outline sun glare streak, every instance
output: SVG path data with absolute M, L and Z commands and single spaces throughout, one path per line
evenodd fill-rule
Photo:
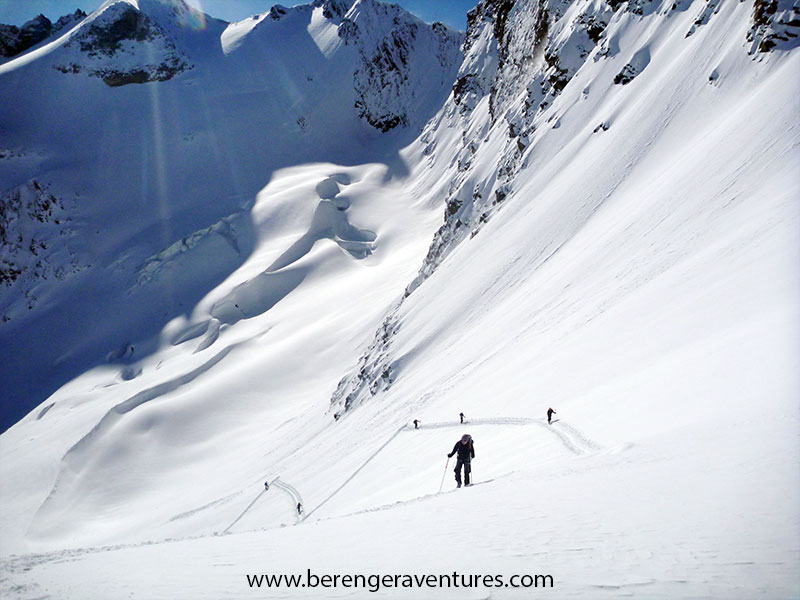
M 161 100 L 161 85 L 151 83 L 145 84 L 149 92 L 151 105 L 152 127 L 152 156 L 155 160 L 154 164 L 156 177 L 155 186 L 156 197 L 160 228 L 160 249 L 166 248 L 174 242 L 170 225 L 169 194 L 166 167 L 166 157 L 163 131 L 164 119 Z M 175 289 L 168 277 L 166 282 L 170 299 L 175 297 Z M 151 55 L 155 52 L 149 48 L 148 51 Z M 150 55 L 150 63 L 155 57 Z

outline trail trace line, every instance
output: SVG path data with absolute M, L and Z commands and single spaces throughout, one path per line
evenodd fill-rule
M 560 420 L 556 423 L 548 424 L 541 419 L 526 417 L 500 417 L 490 418 L 469 419 L 463 423 L 455 421 L 451 422 L 437 422 L 422 424 L 415 428 L 405 424 L 400 427 L 378 448 L 346 479 L 332 492 L 308 513 L 301 512 L 296 515 L 297 523 L 303 522 L 333 498 L 348 484 L 385 448 L 403 431 L 413 431 L 457 427 L 463 427 L 471 425 L 512 425 L 523 426 L 533 424 L 543 427 L 553 433 L 564 445 L 571 452 L 575 454 L 586 454 L 602 450 L 601 446 L 588 438 L 576 429 Z M 289 494 L 295 507 L 299 505 L 301 509 L 304 505 L 302 498 L 298 490 L 278 477 L 269 484 Z M 247 507 L 222 533 L 227 533 L 250 509 L 267 490 L 263 489 Z
M 308 513 L 302 517 L 301 521 L 307 520 L 311 515 L 324 505 L 340 491 L 351 481 L 355 478 L 357 474 L 385 448 L 399 433 L 408 428 L 408 425 L 403 425 L 394 432 L 374 453 L 370 455 L 364 463 L 349 476 L 346 480 L 318 505 Z
M 259 493 L 254 499 L 235 520 L 225 529 L 224 529 L 222 533 L 227 533 L 250 509 L 259 499 L 267 490 L 263 488 Z

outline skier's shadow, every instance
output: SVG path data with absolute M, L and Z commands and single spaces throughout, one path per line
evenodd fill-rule
M 555 423 L 559 421 L 559 419 L 555 419 L 551 421 L 550 420 L 550 424 L 551 424 Z

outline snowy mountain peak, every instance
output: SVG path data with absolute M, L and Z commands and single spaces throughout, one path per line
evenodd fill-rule
M 314 0 L 313 7 L 322 7 L 323 11 L 323 16 L 328 19 L 343 18 L 352 7 L 358 0 Z
M 54 23 L 41 14 L 25 23 L 20 27 L 0 24 L 0 56 L 7 57 L 14 57 L 55 35 L 64 32 L 87 16 L 85 12 L 77 10 L 72 14 L 64 15 Z
M 124 12 L 128 9 L 132 9 L 154 21 L 161 27 L 173 35 L 183 32 L 188 32 L 205 29 L 210 22 L 218 22 L 200 10 L 188 4 L 183 0 L 108 0 L 91 15 L 90 19 L 97 17 L 109 10 Z
M 181 15 L 192 14 L 180 0 L 139 0 L 109 0 L 72 32 L 66 42 L 54 54 L 55 61 L 54 68 L 66 74 L 86 73 L 91 76 L 98 77 L 110 86 L 168 80 L 193 66 L 184 52 L 179 50 L 170 31 L 178 27 Z M 157 9 L 150 12 L 143 11 L 140 7 Z
M 430 116 L 434 108 L 433 98 L 441 98 L 444 91 L 449 89 L 461 58 L 460 47 L 462 35 L 439 24 L 428 25 L 398 6 L 370 0 L 345 1 L 339 0 L 317 0 L 313 3 L 286 8 L 276 4 L 266 16 L 230 25 L 221 38 L 224 53 L 249 53 L 260 63 L 266 55 L 279 55 L 284 52 L 275 46 L 282 37 L 296 39 L 299 53 L 310 35 L 315 47 L 308 48 L 307 70 L 311 71 L 318 51 L 326 60 L 326 70 L 338 69 L 352 84 L 356 95 L 353 104 L 359 117 L 381 132 L 409 125 L 422 126 L 420 115 Z M 308 116 L 302 115 L 303 130 L 308 124 Z M 305 84 L 319 79 L 309 74 Z

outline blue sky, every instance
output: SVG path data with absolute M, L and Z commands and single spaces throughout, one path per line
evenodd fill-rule
M 0 0 L 0 23 L 19 25 L 40 13 L 44 14 L 53 21 L 64 14 L 71 13 L 80 8 L 88 13 L 98 7 L 104 0 Z M 479 0 L 394 0 L 399 4 L 422 19 L 427 22 L 441 21 L 452 27 L 462 30 L 466 29 L 466 14 Z M 272 5 L 277 3 L 289 6 L 310 2 L 311 0 L 186 0 L 212 16 L 231 21 L 240 20 L 254 14 L 266 12 Z

